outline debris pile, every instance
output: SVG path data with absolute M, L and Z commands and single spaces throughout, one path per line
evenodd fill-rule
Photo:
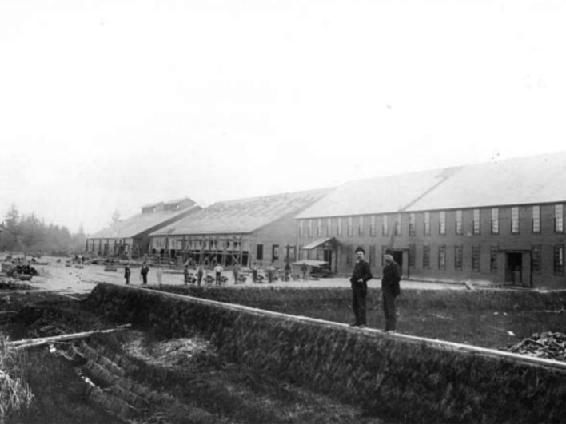
M 536 333 L 509 348 L 510 352 L 543 358 L 566 361 L 566 334 L 558 332 L 549 332 Z

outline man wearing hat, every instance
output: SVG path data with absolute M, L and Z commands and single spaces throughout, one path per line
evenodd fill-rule
M 352 326 L 362 326 L 366 325 L 366 305 L 367 281 L 373 278 L 370 269 L 369 264 L 364 260 L 365 252 L 362 247 L 358 247 L 355 251 L 356 255 L 356 262 L 351 279 L 350 280 L 353 293 L 353 310 L 355 317 L 355 322 L 350 325 Z
M 396 297 L 400 295 L 400 285 L 401 275 L 398 264 L 393 259 L 392 251 L 386 250 L 384 257 L 385 264 L 381 281 L 381 285 L 383 302 L 383 307 L 385 318 L 385 331 L 396 331 L 397 316 L 396 305 L 395 303 Z

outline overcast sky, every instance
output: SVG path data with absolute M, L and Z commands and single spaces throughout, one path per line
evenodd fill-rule
M 566 149 L 566 1 L 507 1 L 281 0 L 169 1 L 77 0 L 61 1 L 1 0 L 0 9 L 0 214 L 14 202 L 23 213 L 35 213 L 51 222 L 93 233 L 108 224 L 115 208 L 125 217 L 138 212 L 142 204 L 188 196 L 203 205 L 226 199 L 331 186 L 354 179 L 542 153 Z

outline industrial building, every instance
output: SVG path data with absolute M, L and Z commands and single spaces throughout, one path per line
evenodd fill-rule
M 202 208 L 189 198 L 177 200 L 149 204 L 142 207 L 141 213 L 116 223 L 88 237 L 86 243 L 86 253 L 106 257 L 116 257 L 137 258 L 149 254 L 149 234 L 161 228 L 187 216 Z
M 321 189 L 218 202 L 196 212 L 187 217 L 155 231 L 150 234 L 152 254 L 184 262 L 197 263 L 220 263 L 227 266 L 237 263 L 244 266 L 252 265 L 282 267 L 287 260 L 294 261 L 297 257 L 297 229 L 295 216 L 300 212 L 329 193 L 330 189 Z
M 405 278 L 449 280 L 482 280 L 528 287 L 566 288 L 564 269 L 564 206 L 566 202 L 566 153 L 561 153 L 368 179 L 346 183 L 298 215 L 299 248 L 305 258 L 327 260 L 335 272 L 346 275 L 352 271 L 355 247 L 364 246 L 374 275 L 380 275 L 385 249 L 392 249 Z

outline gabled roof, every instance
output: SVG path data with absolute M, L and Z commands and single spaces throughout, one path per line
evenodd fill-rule
M 316 203 L 299 214 L 296 218 L 343 216 L 371 214 L 401 210 L 410 205 L 422 195 L 443 182 L 458 169 L 450 168 L 392 176 L 380 177 L 350 182 L 344 184 Z
M 190 211 L 196 211 L 200 209 L 194 201 L 185 202 L 184 207 L 174 210 L 161 210 L 151 213 L 141 213 L 128 218 L 89 236 L 88 239 L 107 238 L 113 239 L 116 238 L 131 238 L 162 224 L 168 223 L 171 219 L 180 218 Z
M 453 168 L 446 168 L 420 172 L 374 178 L 346 183 L 324 198 L 299 214 L 296 218 L 310 218 L 359 215 L 458 208 L 467 208 L 506 205 L 531 204 L 566 201 L 566 152 L 561 152 L 531 157 L 519 158 Z
M 296 214 L 328 193 L 331 189 L 321 189 L 308 191 L 290 193 L 218 202 L 152 233 L 151 236 L 167 235 L 218 234 L 249 233 L 290 214 Z

